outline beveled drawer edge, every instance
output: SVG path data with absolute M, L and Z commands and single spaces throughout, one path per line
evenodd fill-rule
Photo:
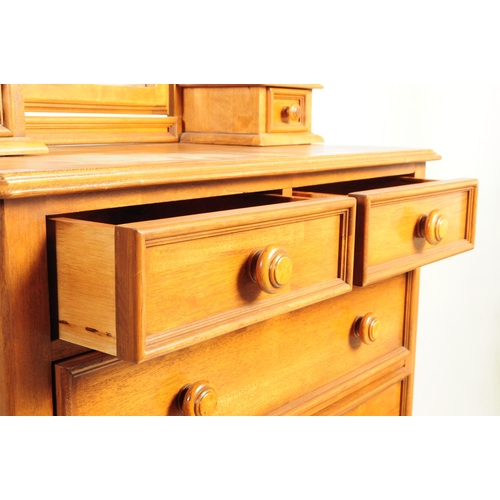
M 73 415 L 72 404 L 73 399 L 71 396 L 73 392 L 73 388 L 78 378 L 92 372 L 102 370 L 114 365 L 125 363 L 114 356 L 94 351 L 79 355 L 77 358 L 70 358 L 54 364 L 56 399 L 56 414 L 62 416 Z
M 111 365 L 119 363 L 126 363 L 114 356 L 96 351 L 87 351 L 89 352 L 82 353 L 67 359 L 56 362 L 55 366 L 72 374 L 72 376 L 77 377 L 97 370 L 101 370 Z
M 380 378 L 382 373 L 405 368 L 405 377 L 411 374 L 411 370 L 406 367 L 406 362 L 411 355 L 410 351 L 403 346 L 394 351 L 316 390 L 269 413 L 270 416 L 279 416 L 312 415 L 319 412 L 332 404 L 332 399 L 338 397 L 339 400 Z

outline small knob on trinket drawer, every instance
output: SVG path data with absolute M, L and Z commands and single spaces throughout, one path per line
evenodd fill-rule
M 362 342 L 366 344 L 372 344 L 379 338 L 381 329 L 381 323 L 377 315 L 373 313 L 368 313 L 363 316 L 357 318 L 354 327 L 354 334 L 359 337 Z
M 296 122 L 300 121 L 301 115 L 301 109 L 300 105 L 296 104 L 289 106 L 285 106 L 282 110 L 281 114 L 283 121 L 290 122 Z
M 184 387 L 180 392 L 178 398 L 178 405 L 183 414 L 187 416 L 210 416 L 215 413 L 217 406 L 217 395 L 215 389 L 206 381 L 199 381 L 191 385 Z
M 278 292 L 280 288 L 287 284 L 291 277 L 292 269 L 292 262 L 286 250 L 282 247 L 273 245 L 269 245 L 263 250 L 255 250 L 249 257 L 247 261 L 247 273 L 251 279 L 256 283 L 262 291 L 271 294 Z
M 448 228 L 448 221 L 439 210 L 433 210 L 427 215 L 421 216 L 417 226 L 417 232 L 418 236 L 424 238 L 430 245 L 437 245 L 446 236 Z

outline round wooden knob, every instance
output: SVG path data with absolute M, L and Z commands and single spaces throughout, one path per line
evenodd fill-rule
M 425 238 L 428 243 L 432 245 L 437 245 L 446 235 L 448 228 L 448 221 L 439 210 L 432 210 L 426 217 L 425 215 L 420 218 L 418 225 L 418 236 Z
M 262 250 L 254 251 L 247 260 L 247 270 L 250 277 L 259 287 L 262 291 L 272 294 L 278 292 L 290 279 L 292 271 L 292 262 L 286 250 L 282 247 L 271 245 Z
M 183 414 L 187 416 L 209 416 L 215 413 L 217 406 L 217 395 L 215 389 L 206 381 L 199 381 L 184 388 L 179 394 L 179 406 Z
M 300 105 L 296 104 L 289 106 L 285 106 L 282 110 L 282 114 L 281 112 L 282 118 L 286 121 L 294 121 L 296 122 L 300 120 L 301 116 L 301 109 Z
M 381 329 L 381 323 L 377 315 L 373 313 L 368 313 L 363 316 L 358 318 L 355 323 L 354 331 L 355 335 L 359 337 L 362 342 L 366 344 L 371 344 L 377 340 L 380 335 Z

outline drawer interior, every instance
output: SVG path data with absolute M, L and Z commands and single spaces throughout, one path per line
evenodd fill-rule
M 266 192 L 264 193 L 252 193 L 186 200 L 165 202 L 151 204 L 94 210 L 68 214 L 58 214 L 58 217 L 66 217 L 100 223 L 115 225 L 127 224 L 145 221 L 164 219 L 238 209 L 278 204 L 302 200 L 304 196 L 283 196 L 277 192 Z
M 391 176 L 372 179 L 366 179 L 311 186 L 305 186 L 294 189 L 293 195 L 303 197 L 310 197 L 335 194 L 340 195 L 347 195 L 351 193 L 370 190 L 403 186 L 409 186 L 429 182 L 429 179 L 401 176 Z

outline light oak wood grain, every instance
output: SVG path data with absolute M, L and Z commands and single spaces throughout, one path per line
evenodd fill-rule
M 1 294 L 0 337 L 0 415 L 26 415 L 53 414 L 52 387 L 50 355 L 51 349 L 45 223 L 45 207 L 43 199 L 32 198 L 25 200 L 2 200 L 0 204 L 0 285 Z
M 389 176 L 413 175 L 416 170 L 424 167 L 426 161 L 439 160 L 439 156 L 431 150 L 408 151 L 403 149 L 351 147 L 342 147 L 318 144 L 291 147 L 261 148 L 180 144 L 146 145 L 87 146 L 77 147 L 52 147 L 49 155 L 17 158 L 4 157 L 0 162 L 0 171 L 3 181 L 0 185 L 0 198 L 87 193 L 106 190 L 112 195 L 115 189 L 141 189 L 161 186 L 178 191 L 177 199 L 274 189 L 359 179 L 371 179 Z

